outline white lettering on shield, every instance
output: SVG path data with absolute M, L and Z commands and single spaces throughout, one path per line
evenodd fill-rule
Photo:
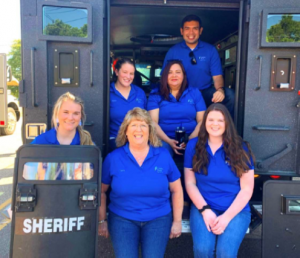
M 71 217 L 69 218 L 42 218 L 36 219 L 34 218 L 30 219 L 28 218 L 24 220 L 23 225 L 23 232 L 27 234 L 30 233 L 50 233 L 67 232 L 80 231 L 84 225 L 85 221 L 85 217 Z

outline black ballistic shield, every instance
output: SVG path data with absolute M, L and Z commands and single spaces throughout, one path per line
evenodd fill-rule
M 15 162 L 15 170 L 13 187 L 12 208 L 13 212 L 11 238 L 10 257 L 97 257 L 97 230 L 98 208 L 100 204 L 101 156 L 100 150 L 94 146 L 72 146 L 38 145 L 25 145 L 19 148 Z
M 264 184 L 263 195 L 263 209 L 262 254 L 262 258 L 280 258 L 285 257 L 292 258 L 296 258 L 300 256 L 299 249 L 300 251 L 300 181 L 268 181 Z

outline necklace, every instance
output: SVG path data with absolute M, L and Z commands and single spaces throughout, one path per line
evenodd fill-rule
M 133 156 L 136 160 L 139 165 L 141 165 L 145 159 L 148 154 L 149 150 L 149 146 L 147 146 L 147 148 L 145 150 L 137 151 L 130 150 Z

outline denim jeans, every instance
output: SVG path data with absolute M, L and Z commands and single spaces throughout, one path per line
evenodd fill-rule
M 192 235 L 193 240 L 194 258 L 210 258 L 214 257 L 215 252 L 217 258 L 233 258 L 237 257 L 239 247 L 245 235 L 251 220 L 251 213 L 248 211 L 242 211 L 238 214 L 230 221 L 223 234 L 220 235 L 216 235 L 208 231 L 205 224 L 202 216 L 199 212 L 197 208 L 192 204 L 191 212 L 190 217 L 190 224 Z M 213 210 L 217 216 L 221 215 L 224 212 Z
M 234 117 L 234 110 L 235 98 L 235 94 L 233 90 L 227 87 L 222 88 L 224 89 L 225 98 L 224 99 L 221 103 L 225 105 L 229 111 L 233 119 Z M 211 101 L 216 90 L 215 89 L 213 85 L 210 86 L 210 87 L 200 91 L 205 101 L 207 108 L 212 104 L 212 101 Z
M 139 258 L 139 245 L 141 245 L 141 252 L 143 258 L 163 258 L 165 251 L 168 242 L 172 224 L 172 213 L 170 212 L 169 214 L 150 221 L 144 222 L 131 220 L 121 217 L 110 211 L 109 210 L 108 221 L 108 225 L 115 254 L 116 258 Z

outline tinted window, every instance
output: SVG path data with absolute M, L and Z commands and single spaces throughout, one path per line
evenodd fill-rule
M 88 35 L 88 13 L 86 9 L 63 7 L 47 6 L 43 6 L 43 35 L 68 36 L 86 38 Z
M 269 14 L 267 18 L 267 25 L 266 42 L 300 42 L 300 14 Z
M 94 174 L 94 168 L 93 164 L 89 163 L 65 163 L 43 162 L 29 162 L 24 165 L 23 174 L 23 178 L 27 180 L 88 180 L 92 178 Z

